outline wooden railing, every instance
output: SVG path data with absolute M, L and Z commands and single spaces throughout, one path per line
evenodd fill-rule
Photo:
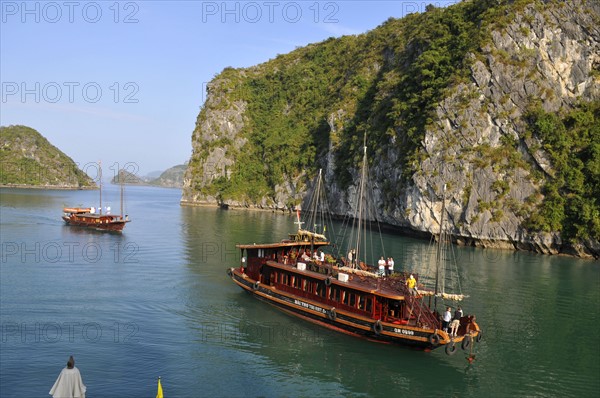
M 421 324 L 434 329 L 440 329 L 440 322 L 430 308 L 424 304 L 421 296 L 413 290 L 408 288 L 406 285 L 402 285 L 402 291 L 404 295 L 406 304 L 413 317 L 416 318 L 417 325 Z

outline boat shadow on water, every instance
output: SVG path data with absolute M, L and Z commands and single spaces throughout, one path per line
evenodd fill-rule
M 450 391 L 463 392 L 476 376 L 466 370 L 470 369 L 466 361 L 455 361 L 461 354 L 451 358 L 435 351 L 425 355 L 420 350 L 403 347 L 372 343 L 309 323 L 301 321 L 257 300 L 249 300 L 245 292 L 240 292 L 231 297 L 231 307 L 236 308 L 237 318 L 230 320 L 230 325 L 223 329 L 210 331 L 216 339 L 218 335 L 219 344 L 265 358 L 270 362 L 275 363 L 277 369 L 294 369 L 294 378 L 305 379 L 313 377 L 321 383 L 336 383 L 339 392 L 345 390 L 344 395 L 348 396 L 366 391 L 377 392 L 377 386 L 396 386 L 396 392 L 407 392 L 432 391 L 431 371 L 435 368 L 436 376 L 435 385 L 440 384 L 439 390 L 440 394 Z

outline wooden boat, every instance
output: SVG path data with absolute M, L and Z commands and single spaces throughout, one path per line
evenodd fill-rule
M 73 207 L 67 207 L 63 208 L 63 214 L 62 218 L 67 225 L 89 228 L 102 231 L 122 232 L 126 224 L 131 221 L 127 215 L 123 216 L 123 184 L 121 184 L 121 214 L 112 214 L 108 211 L 104 213 L 102 211 L 102 196 L 101 167 L 100 169 L 100 182 L 99 186 L 100 196 L 100 205 L 97 210 L 92 207 L 85 208 Z
M 437 289 L 427 291 L 420 283 L 410 290 L 407 284 L 410 271 L 383 276 L 372 271 L 376 268 L 361 262 L 360 250 L 356 250 L 354 261 L 332 254 L 325 255 L 323 251 L 333 248 L 324 234 L 300 228 L 302 224 L 298 215 L 298 231 L 280 242 L 260 244 L 241 244 L 236 246 L 241 250 L 241 264 L 237 267 L 228 269 L 227 273 L 236 284 L 257 298 L 267 302 L 292 315 L 333 330 L 379 342 L 405 345 L 427 350 L 444 346 L 448 355 L 454 354 L 460 345 L 463 350 L 472 349 L 472 344 L 482 338 L 482 332 L 473 315 L 460 317 L 458 330 L 453 336 L 450 330 L 443 330 L 440 315 L 431 304 L 431 299 L 437 300 L 462 299 L 462 295 L 450 295 Z M 362 242 L 357 238 L 351 246 L 360 249 Z M 367 168 L 366 149 L 362 167 Z M 419 282 L 419 274 L 413 273 L 415 277 Z M 438 243 L 442 243 L 441 232 Z M 368 189 L 361 183 L 361 189 Z
M 82 227 L 92 228 L 98 230 L 102 230 L 118 232 L 122 231 L 126 223 L 130 222 L 128 216 L 116 215 L 110 214 L 92 213 L 90 208 L 64 208 L 62 218 L 68 225 Z

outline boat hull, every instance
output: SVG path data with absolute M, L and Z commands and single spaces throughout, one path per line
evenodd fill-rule
M 74 217 L 64 216 L 63 215 L 63 219 L 67 225 L 98 230 L 103 231 L 122 232 L 126 224 L 129 220 L 114 220 L 109 219 L 105 220 L 95 220 L 78 219 Z
M 228 269 L 228 274 L 235 283 L 247 292 L 259 299 L 269 303 L 289 314 L 332 330 L 377 342 L 407 346 L 424 350 L 429 350 L 441 347 L 446 344 L 460 345 L 465 336 L 452 338 L 446 333 L 440 330 L 423 328 L 401 324 L 383 322 L 341 310 L 285 292 L 274 287 L 263 284 L 252 279 L 238 269 Z

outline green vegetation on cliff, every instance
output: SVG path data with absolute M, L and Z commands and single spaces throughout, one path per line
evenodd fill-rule
M 364 135 L 368 135 L 371 146 L 375 145 L 373 158 L 384 156 L 391 143 L 400 156 L 401 164 L 393 165 L 401 169 L 405 178 L 409 178 L 418 168 L 418 162 L 425 156 L 420 150 L 426 127 L 433 122 L 435 109 L 451 87 L 469 79 L 471 60 L 466 55 L 475 52 L 489 39 L 488 25 L 507 19 L 508 2 L 502 1 L 477 0 L 460 3 L 444 9 L 428 5 L 426 13 L 412 14 L 400 20 L 390 19 L 373 33 L 373 45 L 383 56 L 382 65 L 359 104 L 354 117 L 347 127 L 337 159 L 338 173 L 343 183 L 351 183 L 351 177 L 347 171 L 357 162 Z M 530 1 L 519 1 L 509 5 L 513 11 L 518 7 L 518 3 L 525 4 Z M 347 153 L 356 155 L 348 158 Z
M 12 125 L 7 127 L 0 127 L 0 185 L 11 185 L 40 187 L 51 186 L 65 188 L 71 188 L 94 187 L 95 185 L 91 178 L 79 169 L 73 160 L 51 144 L 37 131 L 29 127 L 18 125 Z
M 323 167 L 324 156 L 330 149 L 335 153 L 337 178 L 343 188 L 352 182 L 351 172 L 359 161 L 364 134 L 368 134 L 369 146 L 375 157 L 382 157 L 391 147 L 400 154 L 401 164 L 396 164 L 407 179 L 416 169 L 417 161 L 421 156 L 420 143 L 437 105 L 452 84 L 467 79 L 469 64 L 466 55 L 477 50 L 489 37 L 488 25 L 513 18 L 507 9 L 514 10 L 532 0 L 507 1 L 475 0 L 457 4 L 447 8 L 428 7 L 425 13 L 413 14 L 401 19 L 391 18 L 379 27 L 363 35 L 342 37 L 303 47 L 253 68 L 241 69 L 226 68 L 216 79 L 221 83 L 218 106 L 225 108 L 235 101 L 248 103 L 243 115 L 245 122 L 242 133 L 248 144 L 234 154 L 236 166 L 227 177 L 216 178 L 210 185 L 199 187 L 199 191 L 223 199 L 259 201 L 261 197 L 274 197 L 276 186 L 305 173 L 310 179 L 319 167 Z M 202 146 L 204 155 L 224 142 L 215 141 Z M 193 157 L 191 168 L 199 161 Z
M 564 239 L 571 241 L 578 239 L 593 239 L 600 240 L 600 101 L 589 103 L 583 103 L 563 115 L 545 112 L 540 106 L 533 106 L 528 115 L 529 131 L 542 141 L 542 148 L 550 155 L 555 175 L 547 176 L 543 189 L 544 199 L 541 206 L 530 217 L 526 224 L 530 229 L 548 232 L 560 231 Z

